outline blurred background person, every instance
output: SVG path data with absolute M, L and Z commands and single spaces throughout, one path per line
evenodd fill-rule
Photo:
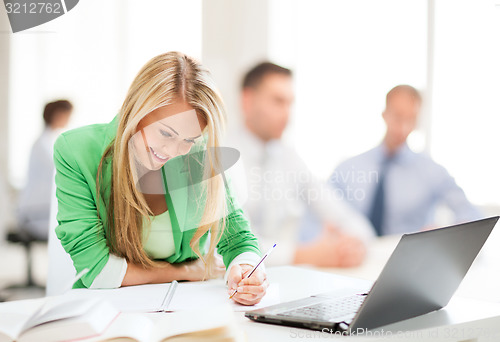
M 229 136 L 229 144 L 240 151 L 247 178 L 248 198 L 244 208 L 251 221 L 253 231 L 258 237 L 264 251 L 276 242 L 278 246 L 268 264 L 297 264 L 304 263 L 327 267 L 345 267 L 359 265 L 365 256 L 365 243 L 374 235 L 372 227 L 366 219 L 340 200 L 335 199 L 334 194 L 326 185 L 316 180 L 311 171 L 294 150 L 283 142 L 282 137 L 288 123 L 294 98 L 292 74 L 290 70 L 265 61 L 248 71 L 243 80 L 241 98 L 241 106 L 243 114 L 244 128 Z M 321 221 L 328 224 L 317 239 L 303 244 L 299 242 L 299 225 L 308 205 Z
M 330 182 L 354 208 L 370 220 L 378 235 L 399 234 L 433 228 L 436 209 L 439 205 L 445 205 L 453 212 L 455 223 L 482 218 L 479 210 L 468 201 L 464 192 L 457 184 L 444 167 L 438 164 L 425 154 L 412 151 L 407 144 L 407 138 L 416 127 L 422 103 L 421 95 L 414 87 L 407 85 L 398 85 L 386 94 L 386 107 L 382 114 L 386 127 L 386 132 L 381 144 L 362 154 L 347 160 L 339 165 L 330 178 Z
M 73 105 L 68 100 L 59 100 L 53 102 L 47 103 L 44 109 L 43 118 L 45 125 L 43 132 L 35 142 L 32 148 L 29 161 L 26 186 L 22 190 L 19 198 L 18 217 L 19 228 L 33 237 L 40 240 L 47 240 L 49 224 L 51 193 L 54 180 L 53 145 L 57 137 L 64 129 L 67 125 L 73 109 Z

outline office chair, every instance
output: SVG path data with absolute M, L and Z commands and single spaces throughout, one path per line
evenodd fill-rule
M 30 297 L 37 293 L 40 294 L 45 292 L 45 287 L 38 284 L 34 281 L 32 270 L 33 270 L 33 262 L 32 247 L 34 243 L 45 243 L 48 241 L 41 240 L 33 236 L 25 229 L 21 225 L 8 232 L 7 239 L 8 243 L 17 243 L 23 245 L 27 260 L 26 265 L 26 279 L 24 282 L 11 285 L 0 290 L 3 295 L 0 295 L 0 301 L 5 301 L 12 297 L 9 293 L 25 293 L 24 297 Z

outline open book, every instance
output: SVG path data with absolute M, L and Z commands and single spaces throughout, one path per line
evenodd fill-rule
M 75 298 L 71 299 L 65 296 L 56 296 L 38 299 L 9 302 L 0 304 L 0 342 L 9 342 L 13 341 L 24 342 L 37 342 L 41 341 L 48 342 L 86 338 L 100 334 L 118 317 L 119 313 L 109 302 L 96 298 Z
M 233 313 L 230 307 L 226 305 L 213 308 L 209 310 L 186 311 L 173 314 L 171 313 L 161 313 L 145 315 L 130 313 L 122 313 L 102 335 L 89 339 L 83 340 L 82 342 L 120 341 L 141 342 L 188 342 L 192 341 L 217 342 L 236 342 L 245 341 L 245 335 L 243 331 L 239 329 L 234 319 Z

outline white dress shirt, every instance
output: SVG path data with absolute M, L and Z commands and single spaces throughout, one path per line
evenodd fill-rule
M 422 153 L 415 153 L 405 143 L 395 154 L 387 168 L 384 180 L 385 190 L 385 210 L 382 230 L 383 234 L 399 234 L 418 231 L 434 225 L 434 215 L 437 206 L 443 204 L 454 212 L 456 223 L 481 218 L 481 212 L 468 201 L 463 191 L 456 183 L 445 168 L 435 162 L 428 156 Z M 359 212 L 368 217 L 372 205 L 376 187 L 378 183 L 378 173 L 387 152 L 385 145 L 381 144 L 373 149 L 347 160 L 339 165 L 330 178 L 331 185 Z
M 337 198 L 331 188 L 316 179 L 307 166 L 293 149 L 287 146 L 280 140 L 275 140 L 264 142 L 245 128 L 228 137 L 227 145 L 239 149 L 246 174 L 247 192 L 248 197 L 242 206 L 250 221 L 254 233 L 258 237 L 261 249 L 263 253 L 275 243 L 278 245 L 270 258 L 266 261 L 267 265 L 292 264 L 299 239 L 299 228 L 302 217 L 309 205 L 322 222 L 329 222 L 342 231 L 366 241 L 374 236 L 373 228 L 366 218 L 360 215 L 347 204 Z
M 55 173 L 53 159 L 53 146 L 56 139 L 63 130 L 54 130 L 47 127 L 33 145 L 30 156 L 28 171 L 27 182 L 20 195 L 18 210 L 18 221 L 22 228 L 39 239 L 46 240 L 48 236 L 50 209 L 52 189 Z

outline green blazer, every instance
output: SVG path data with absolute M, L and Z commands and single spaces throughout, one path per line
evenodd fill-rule
M 75 129 L 61 134 L 54 146 L 54 160 L 56 171 L 56 194 L 58 206 L 56 234 L 65 250 L 70 254 L 77 272 L 89 267 L 89 272 L 75 284 L 74 288 L 90 287 L 96 277 L 107 263 L 110 253 L 107 242 L 108 226 L 106 219 L 106 206 L 110 194 L 109 187 L 111 183 L 112 169 L 110 159 L 103 163 L 101 199 L 97 199 L 96 178 L 98 166 L 105 149 L 115 137 L 118 123 L 118 115 L 108 124 L 96 124 Z M 175 253 L 164 260 L 170 263 L 179 263 L 196 258 L 189 244 L 197 227 L 196 223 L 200 216 L 198 208 L 193 201 L 199 200 L 199 196 L 191 193 L 196 190 L 196 186 L 183 186 L 190 184 L 185 168 L 186 161 L 182 155 L 168 161 L 169 167 L 162 167 L 166 190 L 166 199 L 172 226 L 175 249 Z M 226 219 L 226 227 L 217 246 L 218 253 L 222 255 L 226 268 L 236 256 L 244 252 L 253 252 L 260 255 L 257 239 L 252 233 L 248 222 L 241 209 L 234 209 L 232 193 L 227 189 L 228 207 L 232 209 Z M 200 239 L 200 246 L 205 246 L 208 233 Z M 201 169 L 196 170 L 201 176 Z

